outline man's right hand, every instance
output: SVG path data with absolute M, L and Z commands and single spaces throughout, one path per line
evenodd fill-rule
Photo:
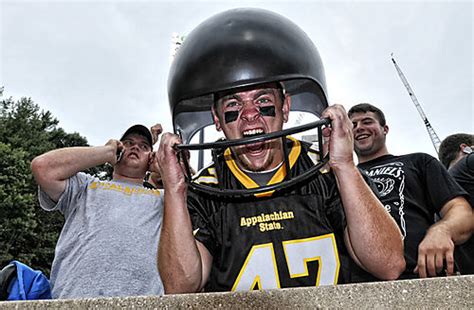
M 192 225 L 187 203 L 187 187 L 183 167 L 183 163 L 178 160 L 178 150 L 176 146 L 182 142 L 178 135 L 170 133 L 164 133 L 161 137 L 160 144 L 157 154 L 158 162 L 160 166 L 164 188 L 164 204 L 163 223 L 158 251 L 158 267 L 166 293 L 188 293 L 200 291 L 208 280 L 212 264 L 212 257 L 206 247 L 194 238 Z M 189 156 L 179 156 L 185 160 Z
M 157 153 L 158 162 L 161 169 L 161 175 L 163 182 L 165 190 L 170 190 L 174 192 L 178 192 L 184 195 L 186 190 L 186 185 L 184 173 L 181 165 L 178 160 L 178 150 L 175 146 L 182 143 L 181 139 L 177 135 L 170 133 L 164 133 L 161 137 L 159 149 Z
M 106 146 L 112 149 L 111 150 L 110 156 L 107 157 L 110 158 L 106 161 L 113 166 L 115 166 L 118 162 L 121 157 L 121 153 L 123 152 L 124 148 L 122 142 L 114 139 L 110 139 L 105 145 Z

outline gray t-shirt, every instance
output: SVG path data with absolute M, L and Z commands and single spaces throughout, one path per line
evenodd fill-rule
M 46 210 L 59 210 L 65 216 L 65 222 L 56 246 L 51 272 L 52 298 L 76 298 L 110 296 L 163 295 L 163 287 L 157 268 L 157 251 L 163 215 L 163 191 L 148 189 L 136 184 L 118 181 L 102 181 L 84 173 L 78 173 L 67 181 L 66 189 L 56 204 L 40 188 L 39 193 L 40 206 Z

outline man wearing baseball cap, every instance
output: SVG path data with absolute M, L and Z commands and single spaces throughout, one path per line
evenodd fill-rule
M 41 207 L 48 211 L 60 211 L 64 216 L 65 222 L 56 246 L 51 272 L 52 298 L 80 298 L 106 296 L 163 295 L 163 288 L 156 264 L 156 255 L 161 227 L 163 207 L 163 194 L 161 190 L 145 188 L 142 183 L 147 171 L 160 172 L 152 147 L 161 131 L 159 123 L 150 129 L 142 125 L 134 125 L 127 129 L 120 140 L 111 139 L 104 146 L 84 147 L 72 147 L 54 150 L 36 157 L 32 162 L 32 172 L 39 186 L 39 199 Z M 105 182 L 81 171 L 109 162 L 113 167 L 113 179 Z

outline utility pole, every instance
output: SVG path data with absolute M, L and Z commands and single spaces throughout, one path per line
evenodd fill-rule
M 431 125 L 426 116 L 411 87 L 400 68 L 397 64 L 394 58 L 392 52 L 391 59 L 397 71 L 399 76 L 407 90 L 409 95 L 418 111 L 424 123 L 436 152 L 438 153 L 441 142 L 439 138 L 434 130 Z

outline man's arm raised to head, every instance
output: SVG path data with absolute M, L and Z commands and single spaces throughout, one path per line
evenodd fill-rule
M 353 142 L 352 125 L 342 105 L 334 105 L 325 110 L 321 116 L 331 118 L 331 128 L 325 128 L 323 132 L 324 137 L 329 140 L 330 165 L 335 174 L 342 202 L 346 216 L 347 224 L 345 235 L 345 242 L 349 252 L 358 265 L 380 279 L 390 280 L 397 279 L 405 268 L 402 237 L 399 228 L 380 202 L 362 177 L 353 160 Z
M 168 133 L 162 135 L 158 152 L 158 160 L 161 170 L 164 189 L 164 214 L 158 253 L 158 266 L 166 294 L 200 292 L 208 279 L 212 262 L 212 256 L 202 243 L 195 240 L 192 229 L 191 219 L 187 207 L 187 188 L 182 170 L 178 161 L 174 146 L 181 142 L 178 136 Z
M 108 162 L 115 165 L 117 148 L 121 145 L 119 141 L 115 140 L 109 140 L 106 145 L 94 147 L 72 147 L 53 150 L 43 154 L 34 158 L 31 164 L 31 169 L 36 181 L 43 191 L 47 193 L 50 198 L 54 201 L 58 201 L 65 188 L 67 179 L 79 172 L 86 169 Z

